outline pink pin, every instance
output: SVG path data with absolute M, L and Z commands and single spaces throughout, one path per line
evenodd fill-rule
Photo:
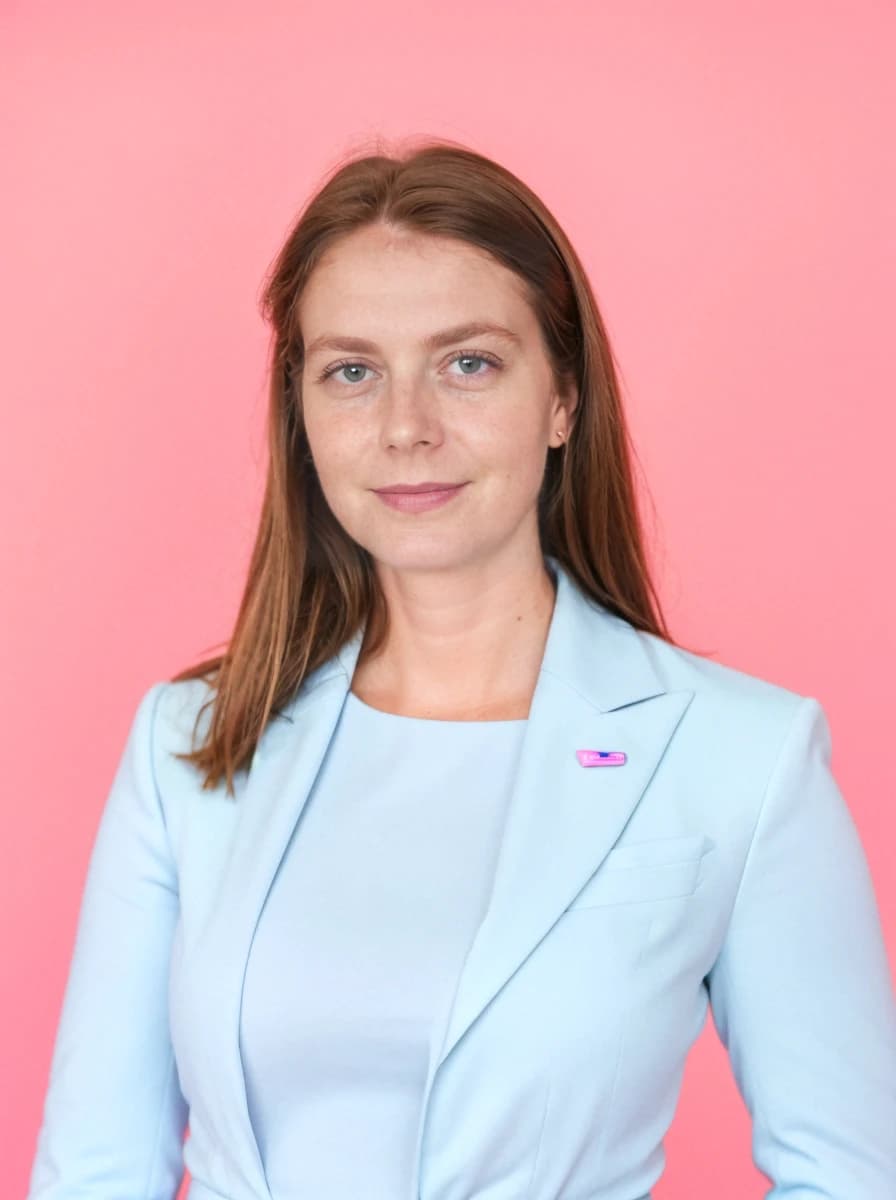
M 603 751 L 588 749 L 577 749 L 576 754 L 579 763 L 584 767 L 609 766 L 616 766 L 623 765 L 627 759 L 626 753 L 618 751 Z

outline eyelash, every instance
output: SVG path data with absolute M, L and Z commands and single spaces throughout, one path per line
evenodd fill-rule
M 449 363 L 465 358 L 482 360 L 490 364 L 493 368 L 500 370 L 502 366 L 501 361 L 489 353 L 479 351 L 473 352 L 465 351 L 456 353 L 449 361 Z M 342 360 L 332 365 L 322 372 L 317 381 L 321 384 L 338 371 L 348 366 L 357 366 L 369 369 L 365 363 L 354 360 Z M 467 376 L 469 378 L 475 378 L 488 372 Z M 346 381 L 348 387 L 352 385 Z

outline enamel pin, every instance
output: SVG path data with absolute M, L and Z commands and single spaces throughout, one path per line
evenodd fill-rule
M 577 749 L 576 754 L 579 763 L 584 767 L 611 766 L 623 765 L 627 759 L 626 753 L 619 751 L 604 751 L 588 749 Z

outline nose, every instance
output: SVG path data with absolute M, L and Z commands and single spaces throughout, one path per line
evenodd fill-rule
M 393 382 L 385 393 L 382 407 L 381 442 L 384 448 L 408 448 L 420 442 L 432 445 L 440 443 L 443 437 L 441 421 L 437 399 L 423 382 L 417 381 Z

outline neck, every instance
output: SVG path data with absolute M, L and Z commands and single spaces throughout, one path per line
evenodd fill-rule
M 390 617 L 387 638 L 375 658 L 360 658 L 352 679 L 351 691 L 371 706 L 400 715 L 459 720 L 502 720 L 526 718 L 539 672 L 555 600 L 555 586 L 539 552 L 535 559 L 515 568 L 470 567 L 454 572 L 405 573 L 389 568 L 380 575 Z

